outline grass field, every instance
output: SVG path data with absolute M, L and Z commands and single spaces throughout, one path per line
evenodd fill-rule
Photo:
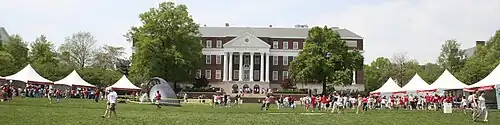
M 105 102 L 97 103 L 90 100 L 65 99 L 59 104 L 49 104 L 47 99 L 27 99 L 15 98 L 13 102 L 0 102 L 0 125 L 12 125 L 16 124 L 31 125 L 72 125 L 95 124 L 134 125 L 151 125 L 155 124 L 170 125 L 174 124 L 179 125 L 187 125 L 191 124 L 200 125 L 209 125 L 213 124 L 222 125 L 238 125 L 255 124 L 278 125 L 285 124 L 289 125 L 306 124 L 311 125 L 315 124 L 328 125 L 334 124 L 351 125 L 456 125 L 487 124 L 496 125 L 500 124 L 500 111 L 496 110 L 490 110 L 489 115 L 489 122 L 472 122 L 470 113 L 466 115 L 462 112 L 455 112 L 451 114 L 443 114 L 442 112 L 428 111 L 383 110 L 372 110 L 364 114 L 344 113 L 346 114 L 331 114 L 327 113 L 323 114 L 306 114 L 302 107 L 294 110 L 290 109 L 275 110 L 275 105 L 271 105 L 271 110 L 266 112 L 260 112 L 258 104 L 246 104 L 239 108 L 212 108 L 211 106 L 198 104 L 183 105 L 182 107 L 164 107 L 158 111 L 154 105 L 128 104 L 118 104 L 117 107 L 118 118 L 100 118 L 104 111 L 105 106 Z

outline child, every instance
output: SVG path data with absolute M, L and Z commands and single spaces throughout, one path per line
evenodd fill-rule
M 155 103 L 157 107 L 157 109 L 160 109 L 161 108 L 160 103 L 161 99 L 161 95 L 159 91 L 157 91 L 157 93 L 155 95 Z

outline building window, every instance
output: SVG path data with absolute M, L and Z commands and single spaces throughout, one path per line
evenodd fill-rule
M 296 59 L 296 57 L 294 56 L 292 56 L 292 61 Z
M 196 76 L 197 78 L 201 78 L 202 71 L 200 70 L 202 69 L 197 69 Z
M 206 64 L 211 64 L 211 55 L 206 55 Z
M 288 78 L 288 71 L 283 71 L 283 80 L 287 80 Z
M 256 61 L 253 63 L 259 65 L 260 63 L 260 56 L 256 56 L 258 57 L 255 57 L 254 61 Z
M 273 80 L 278 80 L 278 71 L 273 71 L 272 74 L 273 74 L 272 77 Z
M 273 56 L 273 65 L 278 65 L 278 56 Z
M 298 49 L 298 43 L 299 42 L 295 41 L 293 43 L 293 49 Z
M 222 40 L 217 40 L 216 43 L 216 48 L 222 48 Z
M 288 56 L 283 56 L 283 65 L 288 65 Z
M 233 60 L 234 64 L 239 64 L 239 55 L 235 55 L 237 56 L 234 56 Z
M 233 73 L 233 79 L 238 79 L 239 77 L 239 70 L 234 70 Z
M 216 64 L 221 64 L 221 55 L 216 55 Z
M 211 79 L 211 70 L 205 70 L 205 78 L 207 79 Z
M 277 41 L 273 41 L 273 49 L 278 49 L 279 45 L 278 46 L 279 42 Z
M 207 40 L 206 43 L 206 48 L 212 48 L 212 41 L 211 40 Z
M 215 79 L 221 79 L 221 70 L 216 70 L 216 73 L 215 76 L 216 74 Z
M 283 49 L 288 49 L 288 43 L 289 42 L 285 41 L 283 43 Z
M 259 79 L 260 77 L 260 70 L 254 70 L 253 74 L 254 72 L 253 77 L 253 79 L 256 80 L 261 80 Z

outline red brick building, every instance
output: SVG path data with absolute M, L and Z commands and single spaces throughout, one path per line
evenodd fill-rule
M 304 25 L 298 25 L 294 28 L 253 27 L 230 27 L 227 23 L 225 27 L 199 27 L 203 37 L 202 42 L 204 46 L 203 53 L 205 56 L 205 65 L 197 71 L 197 77 L 205 77 L 209 80 L 211 85 L 215 87 L 221 87 L 227 92 L 237 89 L 248 88 L 266 88 L 280 88 L 280 84 L 289 77 L 288 68 L 289 64 L 298 54 L 302 50 L 309 28 Z M 346 29 L 340 29 L 337 27 L 332 27 L 341 35 L 341 39 L 345 40 L 348 46 L 353 49 L 363 50 L 363 37 L 360 36 Z M 355 73 L 353 84 L 360 90 L 359 86 L 363 86 L 363 70 L 359 70 Z M 298 83 L 296 88 L 303 89 L 313 89 L 321 91 L 321 85 L 311 84 L 302 84 Z

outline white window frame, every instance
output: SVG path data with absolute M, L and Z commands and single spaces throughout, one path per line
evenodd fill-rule
M 238 79 L 239 77 L 239 70 L 233 70 L 233 79 Z
M 272 74 L 273 75 L 272 78 L 274 80 L 278 80 L 279 78 L 278 74 L 279 76 L 278 71 L 273 71 Z
M 258 56 L 254 58 L 254 64 L 255 64 L 259 65 L 260 63 L 260 56 Z
M 283 75 L 282 80 L 284 80 L 288 79 L 288 71 L 282 71 L 283 74 L 281 75 Z
M 283 65 L 288 65 L 288 56 L 283 56 Z
M 288 49 L 288 41 L 283 41 L 283 49 Z
M 253 74 L 254 73 L 253 75 L 253 79 L 256 80 L 260 80 L 260 70 L 254 70 Z
M 278 56 L 273 56 L 273 65 L 278 65 Z
M 234 64 L 239 64 L 239 57 L 241 56 L 238 55 L 236 56 L 234 56 L 233 60 Z
M 221 55 L 216 55 L 216 64 L 221 64 Z
M 199 78 L 201 78 L 202 74 L 202 73 L 201 69 L 197 69 L 196 73 L 196 77 Z
M 279 47 L 279 42 L 277 41 L 273 41 L 273 49 L 278 49 Z
M 211 64 L 211 55 L 207 55 L 205 56 L 206 62 L 206 64 Z
M 293 49 L 296 49 L 294 50 L 299 49 L 299 45 L 297 44 L 300 44 L 296 41 L 294 41 L 293 44 Z
M 212 48 L 212 40 L 207 40 L 206 43 L 206 48 Z
M 215 76 L 216 74 L 215 79 L 221 79 L 221 70 L 216 70 L 216 73 Z
M 211 70 L 209 69 L 207 70 L 205 70 L 205 78 L 207 79 L 211 79 Z
M 222 48 L 222 40 L 217 40 L 216 43 L 216 48 Z

